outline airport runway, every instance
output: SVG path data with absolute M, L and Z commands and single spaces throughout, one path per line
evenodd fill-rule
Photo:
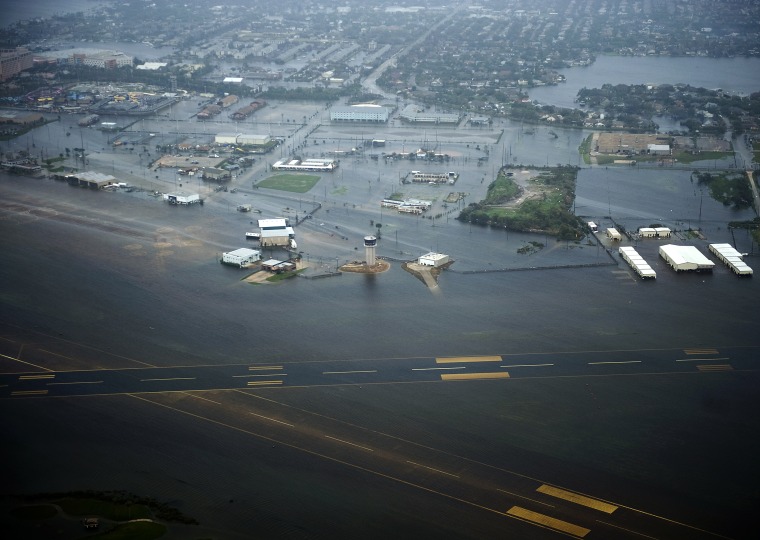
M 51 397 L 247 389 L 262 387 L 297 387 L 374 384 L 449 382 L 469 380 L 576 377 L 605 377 L 650 374 L 654 375 L 678 373 L 691 374 L 755 369 L 753 359 L 757 354 L 757 347 L 730 348 L 724 347 L 663 350 L 596 351 L 564 353 L 544 353 L 459 357 L 371 359 L 332 362 L 328 361 L 312 362 L 286 361 L 279 364 L 247 364 L 52 371 L 45 368 L 0 374 L 0 398 Z M 2 354 L 6 368 L 17 360 L 8 354 Z M 17 362 L 19 368 L 32 367 L 31 362 Z
M 720 534 L 668 518 L 666 509 L 648 508 L 642 509 L 574 490 L 500 466 L 496 466 L 306 410 L 277 400 L 271 392 L 265 395 L 255 392 L 261 388 L 385 384 L 481 382 L 488 384 L 515 384 L 526 378 L 581 378 L 676 375 L 709 377 L 718 372 L 752 370 L 756 348 L 684 349 L 602 351 L 457 357 L 374 359 L 332 362 L 309 362 L 287 361 L 277 365 L 256 363 L 213 366 L 189 366 L 59 371 L 35 370 L 0 375 L 0 397 L 11 400 L 120 394 L 187 418 L 200 425 L 210 425 L 249 436 L 289 451 L 297 451 L 386 480 L 394 481 L 468 508 L 504 517 L 505 529 L 523 537 L 540 538 L 558 535 L 573 538 L 727 538 Z M 3 354 L 5 366 L 15 360 Z

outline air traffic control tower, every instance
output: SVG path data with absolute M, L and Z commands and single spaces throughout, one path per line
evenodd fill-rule
M 377 240 L 376 236 L 364 236 L 365 255 L 365 259 L 367 266 L 374 266 L 376 262 L 375 259 L 375 251 Z

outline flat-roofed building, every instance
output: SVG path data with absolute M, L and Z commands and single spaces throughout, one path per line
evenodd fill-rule
M 33 58 L 32 53 L 27 49 L 22 47 L 18 47 L 14 49 L 0 49 L 0 81 L 5 81 L 11 78 L 21 72 L 30 69 L 33 65 Z
M 399 115 L 402 120 L 413 123 L 455 124 L 459 122 L 460 118 L 459 114 L 453 113 L 445 113 L 425 110 L 413 105 L 408 105 Z
M 421 265 L 434 267 L 438 267 L 442 266 L 450 261 L 450 257 L 448 255 L 434 252 L 430 252 L 426 254 L 419 257 L 418 262 Z
M 663 144 L 647 144 L 647 152 L 652 155 L 671 155 L 671 149 L 669 145 Z
M 291 246 L 291 240 L 295 238 L 295 233 L 293 229 L 285 218 L 271 218 L 267 219 L 261 219 L 257 221 L 260 229 L 260 243 L 262 247 L 271 246 Z
M 685 246 L 668 244 L 659 247 L 659 255 L 677 272 L 686 271 L 712 271 L 715 264 L 706 257 L 694 246 Z
M 330 117 L 331 121 L 340 122 L 370 122 L 383 123 L 388 121 L 390 114 L 389 108 L 384 106 L 373 104 L 358 104 L 347 106 L 336 106 L 331 108 Z
M 85 171 L 76 173 L 64 175 L 63 177 L 69 184 L 77 186 L 86 187 L 93 189 L 101 189 L 107 186 L 117 184 L 117 180 L 114 176 L 91 171 Z
M 247 248 L 241 248 L 230 252 L 223 253 L 222 262 L 229 265 L 238 266 L 242 268 L 261 260 L 261 251 Z

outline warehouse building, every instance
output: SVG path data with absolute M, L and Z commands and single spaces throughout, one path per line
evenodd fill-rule
M 231 179 L 231 173 L 229 170 L 212 167 L 208 167 L 203 169 L 202 178 L 207 181 L 217 181 L 215 182 L 227 181 Z
M 710 251 L 717 256 L 719 260 L 723 263 L 736 274 L 740 276 L 753 276 L 753 269 L 743 262 L 743 255 L 747 255 L 741 253 L 728 243 L 715 243 L 708 246 Z
M 215 136 L 214 142 L 218 145 L 254 145 L 263 146 L 269 144 L 271 141 L 271 136 L 267 135 L 259 134 L 233 133 L 226 132 L 217 134 Z
M 417 106 L 409 105 L 400 113 L 399 117 L 406 122 L 415 123 L 451 124 L 456 124 L 459 122 L 460 118 L 459 114 L 453 113 L 444 113 L 433 111 L 428 111 L 424 109 L 419 109 Z
M 261 219 L 257 221 L 260 229 L 260 244 L 262 247 L 273 246 L 289 246 L 293 244 L 295 236 L 294 230 L 289 224 L 287 219 L 283 218 L 273 218 L 269 219 Z
M 247 248 L 241 248 L 230 252 L 224 252 L 222 258 L 222 263 L 243 268 L 261 260 L 261 253 L 260 251 Z
M 656 273 L 644 259 L 639 254 L 633 247 L 627 246 L 621 246 L 619 249 L 619 253 L 623 258 L 637 273 L 642 279 L 656 279 Z
M 660 246 L 659 251 L 660 256 L 677 272 L 686 271 L 712 271 L 715 264 L 706 257 L 694 246 L 682 246 L 669 244 Z
M 612 240 L 615 241 L 620 241 L 622 240 L 622 236 L 620 232 L 615 228 L 607 228 L 606 231 L 606 236 Z
M 90 188 L 91 189 L 102 189 L 107 186 L 117 184 L 116 178 L 110 175 L 89 171 L 75 173 L 61 176 L 59 175 L 54 176 L 55 179 L 64 179 L 71 185 Z

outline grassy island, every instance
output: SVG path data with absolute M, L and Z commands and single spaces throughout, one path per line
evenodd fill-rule
M 578 169 L 574 166 L 558 166 L 545 168 L 527 168 L 517 169 L 510 167 L 505 167 L 500 170 L 496 178 L 490 185 L 485 199 L 476 203 L 472 203 L 460 213 L 457 219 L 475 224 L 523 232 L 538 232 L 554 236 L 561 240 L 577 240 L 586 234 L 585 224 L 571 212 Z

